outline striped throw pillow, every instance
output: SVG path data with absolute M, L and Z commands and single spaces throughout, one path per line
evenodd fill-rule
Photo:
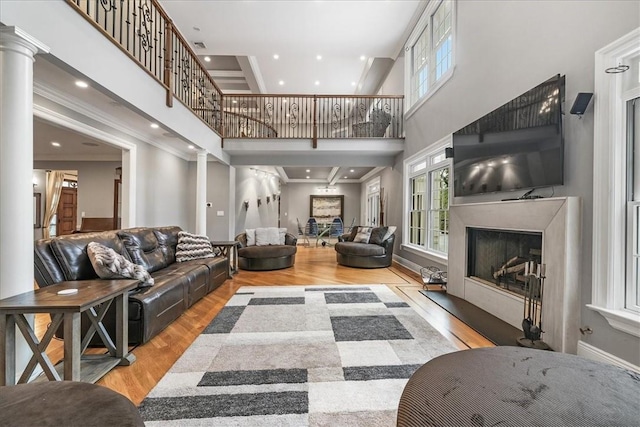
M 198 259 L 211 258 L 216 256 L 219 254 L 219 250 L 213 248 L 209 240 L 208 236 L 192 234 L 181 230 L 178 234 L 178 243 L 176 249 L 176 262 L 183 262 Z

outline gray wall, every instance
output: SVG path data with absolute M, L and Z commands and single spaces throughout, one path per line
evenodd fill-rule
M 162 226 L 175 225 L 186 229 L 189 224 L 189 213 L 193 211 L 193 206 L 188 203 L 188 176 L 189 162 L 148 144 L 138 144 L 137 160 L 136 195 L 136 209 L 137 213 L 136 226 Z
M 212 202 L 212 207 L 206 209 L 206 225 L 207 229 L 206 234 L 211 240 L 218 240 L 225 241 L 233 238 L 233 236 L 229 236 L 229 224 L 235 221 L 231 216 L 229 208 L 230 202 L 229 166 L 210 160 L 207 164 L 207 195 L 206 202 Z M 186 191 L 188 194 L 188 205 L 193 208 L 189 211 L 188 230 L 194 233 L 195 229 L 195 220 L 197 172 L 197 162 L 193 161 L 189 163 L 188 185 Z M 217 211 L 222 211 L 224 216 L 217 216 Z
M 261 227 L 274 227 L 278 226 L 278 202 L 273 200 L 273 195 L 282 192 L 278 177 L 271 175 L 266 176 L 261 174 L 257 175 L 247 167 L 238 167 L 236 170 L 235 212 L 236 210 L 235 226 L 236 234 L 243 232 L 246 229 Z M 287 227 L 284 215 L 280 226 Z M 247 199 L 250 206 L 246 210 L 243 203 Z M 261 199 L 261 205 L 257 206 L 257 200 L 259 196 Z M 265 202 L 268 195 L 271 199 L 270 203 Z M 290 233 L 295 229 L 289 228 Z M 283 201 L 281 198 L 281 205 Z
M 344 215 L 343 220 L 346 228 L 350 225 L 353 218 L 356 217 L 356 225 L 358 224 L 361 216 L 361 184 L 334 184 L 336 190 L 328 194 L 318 190 L 318 188 L 326 184 L 312 183 L 289 183 L 282 188 L 286 189 L 287 197 L 287 203 L 283 205 L 283 210 L 282 223 L 288 228 L 289 232 L 296 234 L 297 232 L 296 218 L 298 218 L 303 228 L 310 215 L 310 195 L 344 195 Z M 286 211 L 287 216 L 284 215 Z
M 457 30 L 455 46 L 456 63 L 453 77 L 406 121 L 406 148 L 404 156 L 408 157 L 558 73 L 566 75 L 566 111 L 570 108 L 578 92 L 592 92 L 594 88 L 594 52 L 640 25 L 640 3 L 624 1 L 485 1 L 481 2 L 459 1 L 457 5 Z M 582 198 L 582 285 L 581 300 L 584 305 L 591 300 L 593 123 L 593 105 L 582 118 L 565 114 L 565 185 L 555 188 L 555 196 L 578 196 Z M 582 337 L 586 342 L 635 364 L 640 364 L 640 343 L 638 339 L 609 327 L 601 315 L 582 307 L 582 324 L 591 326 L 594 331 L 593 335 Z M 509 193 L 497 193 L 488 195 L 454 199 L 454 204 L 494 200 L 521 195 Z M 421 264 L 432 264 L 427 258 L 418 257 L 406 250 L 399 250 L 400 256 Z M 402 206 L 400 202 L 396 206 L 398 219 L 402 219 Z M 550 195 L 551 189 L 538 191 L 542 195 Z M 401 169 L 401 161 L 395 166 Z

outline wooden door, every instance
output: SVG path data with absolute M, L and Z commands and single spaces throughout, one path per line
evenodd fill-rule
M 59 236 L 73 233 L 76 228 L 77 208 L 77 188 L 70 188 L 64 187 L 62 190 L 57 210 L 57 226 L 56 235 Z

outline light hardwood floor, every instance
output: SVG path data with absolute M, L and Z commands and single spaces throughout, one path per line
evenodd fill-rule
M 335 250 L 331 247 L 312 247 L 299 246 L 294 267 L 282 270 L 261 272 L 242 271 L 194 305 L 167 328 L 147 343 L 132 350 L 137 359 L 133 365 L 126 367 L 117 367 L 101 379 L 98 383 L 122 394 L 138 405 L 149 392 L 241 286 L 315 285 L 336 284 L 346 285 L 385 284 L 409 304 L 425 319 L 460 349 L 494 346 L 490 342 L 418 292 L 423 287 L 419 275 L 394 263 L 393 267 L 381 269 L 359 269 L 340 266 L 336 263 Z M 62 341 L 54 341 L 46 351 L 54 362 L 62 358 Z M 36 320 L 36 329 L 41 335 L 49 319 L 47 315 L 39 315 Z

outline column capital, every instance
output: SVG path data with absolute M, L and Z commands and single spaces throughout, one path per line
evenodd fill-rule
M 199 150 L 198 149 L 197 156 L 199 158 L 205 157 L 206 158 L 208 154 L 207 150 L 203 149 Z
M 8 50 L 12 50 L 22 54 L 29 55 L 32 57 L 36 54 L 50 53 L 50 48 L 23 30 L 18 27 L 12 26 L 7 27 L 0 27 L 0 51 Z

